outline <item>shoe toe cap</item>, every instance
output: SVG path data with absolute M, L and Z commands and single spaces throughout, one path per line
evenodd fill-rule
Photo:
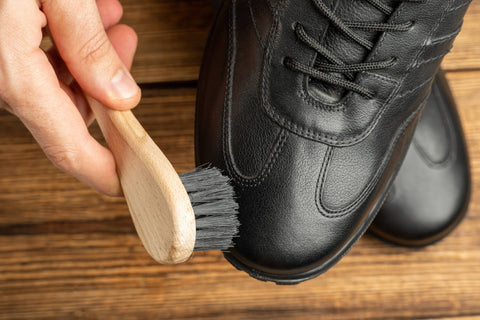
M 383 184 L 378 182 L 378 190 L 374 187 L 368 192 L 364 192 L 373 179 L 361 179 L 349 186 L 349 192 L 344 191 L 345 181 L 333 182 L 339 179 L 336 175 L 338 166 L 342 166 L 344 162 L 336 161 L 329 146 L 292 136 L 287 139 L 280 153 L 266 175 L 258 179 L 248 181 L 239 179 L 237 174 L 233 174 L 240 210 L 240 236 L 236 240 L 235 247 L 226 255 L 227 259 L 239 269 L 246 271 L 257 279 L 273 281 L 279 283 L 296 283 L 319 275 L 327 270 L 347 252 L 358 239 L 371 221 Z M 365 174 L 366 170 L 352 170 L 352 176 Z M 331 204 L 337 204 L 335 211 L 325 208 Z M 328 190 L 329 196 L 322 199 L 322 191 Z M 328 167 L 325 163 L 334 159 Z M 322 179 L 329 182 L 322 185 Z M 323 179 L 326 174 L 329 178 Z
M 455 227 L 465 214 L 469 197 L 469 178 L 467 166 L 463 163 L 465 159 L 458 159 L 439 167 L 428 167 L 413 147 L 409 152 L 403 166 L 398 175 L 388 199 L 380 211 L 372 226 L 372 230 L 383 238 L 399 244 L 416 246 L 426 245 L 439 240 Z

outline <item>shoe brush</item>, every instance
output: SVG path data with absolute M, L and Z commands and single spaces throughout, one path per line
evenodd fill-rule
M 238 209 L 233 189 L 228 178 L 222 175 L 218 169 L 206 167 L 178 175 L 170 162 L 140 124 L 131 111 L 118 111 L 109 109 L 90 97 L 86 97 L 89 103 L 116 162 L 118 176 L 137 232 L 144 246 L 153 259 L 162 264 L 175 264 L 183 262 L 190 258 L 194 250 L 225 250 L 232 246 L 233 239 L 238 233 L 239 222 L 237 217 Z

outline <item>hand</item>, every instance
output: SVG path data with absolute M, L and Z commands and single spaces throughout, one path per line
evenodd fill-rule
M 49 158 L 57 167 L 104 194 L 115 196 L 122 194 L 113 156 L 89 134 L 87 127 L 94 119 L 82 91 L 109 107 L 119 110 L 127 110 L 137 105 L 140 99 L 140 90 L 128 71 L 137 43 L 136 33 L 127 26 L 117 25 L 122 15 L 122 8 L 118 0 L 0 0 L 0 107 L 5 108 L 18 117 L 30 131 Z M 48 21 L 49 30 L 56 46 L 47 53 L 39 48 Z

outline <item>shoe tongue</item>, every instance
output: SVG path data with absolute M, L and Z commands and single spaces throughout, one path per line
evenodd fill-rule
M 330 24 L 323 40 L 321 43 L 339 58 L 347 64 L 362 63 L 368 55 L 370 50 L 366 49 L 340 31 L 334 26 Z M 343 21 L 368 22 L 385 22 L 389 17 L 364 0 L 329 0 L 330 6 L 338 17 Z M 310 79 L 310 87 L 314 95 L 330 103 L 338 102 L 346 93 L 346 90 L 315 79 Z M 359 36 L 374 43 L 381 34 L 380 32 L 353 29 Z M 315 62 L 315 68 L 321 63 L 331 63 L 323 57 L 319 55 Z M 394 7 L 396 0 L 385 0 L 382 2 L 391 7 Z M 331 73 L 332 76 L 347 79 L 344 75 L 335 73 Z

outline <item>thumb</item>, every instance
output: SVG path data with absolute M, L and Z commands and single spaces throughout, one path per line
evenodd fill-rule
M 117 109 L 123 110 L 135 107 L 139 102 L 141 93 L 139 88 L 117 54 L 104 29 L 95 0 L 74 0 L 70 1 L 42 0 L 42 8 L 47 17 L 50 31 L 60 54 L 74 78 L 86 93 L 105 105 Z

